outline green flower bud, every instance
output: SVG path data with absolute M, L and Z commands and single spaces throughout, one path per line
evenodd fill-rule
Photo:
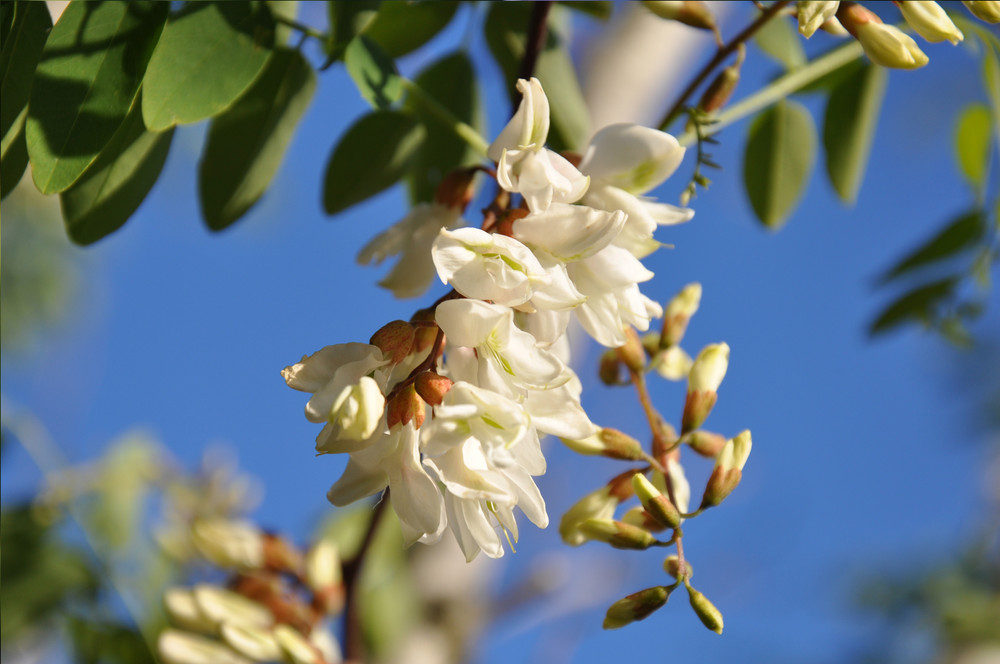
M 607 543 L 615 548 L 630 550 L 644 550 L 659 543 L 655 537 L 647 531 L 639 527 L 619 521 L 615 521 L 608 519 L 589 519 L 580 524 L 580 530 L 586 538 Z
M 603 629 L 617 629 L 635 621 L 643 620 L 664 605 L 669 598 L 670 590 L 663 586 L 654 586 L 629 595 L 617 601 L 608 608 L 603 624 Z
M 703 594 L 696 590 L 688 584 L 686 584 L 689 595 L 690 604 L 695 613 L 706 627 L 717 634 L 721 634 L 724 626 L 723 617 L 721 613 Z

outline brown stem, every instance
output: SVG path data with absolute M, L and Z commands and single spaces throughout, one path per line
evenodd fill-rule
M 544 45 L 547 34 L 547 18 L 553 4 L 551 0 L 532 2 L 532 8 L 524 53 L 518 75 L 521 79 L 530 79 L 533 74 L 540 53 Z
M 364 642 L 360 617 L 357 603 L 360 574 L 366 555 L 372 544 L 381 516 L 385 512 L 389 497 L 389 491 L 387 488 L 375 507 L 372 516 L 357 553 L 348 561 L 343 564 L 342 571 L 345 594 L 345 626 L 344 651 L 346 660 L 353 662 L 364 662 L 366 658 L 366 650 Z
M 697 89 L 718 66 L 763 26 L 789 4 L 791 0 L 781 0 L 772 4 L 752 23 L 723 47 L 719 49 L 715 56 L 700 71 L 665 114 L 659 125 L 660 130 L 665 130 L 677 118 L 686 102 Z

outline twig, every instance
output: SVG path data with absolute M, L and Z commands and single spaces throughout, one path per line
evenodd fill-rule
M 700 71 L 665 114 L 659 125 L 660 130 L 665 130 L 679 115 L 684 105 L 691 96 L 713 71 L 720 64 L 787 5 L 791 0 L 780 0 L 769 7 L 752 23 L 716 53 L 714 57 Z
M 344 651 L 346 661 L 361 662 L 365 661 L 366 650 L 363 637 L 357 603 L 358 591 L 358 583 L 365 558 L 371 546 L 382 515 L 385 511 L 389 498 L 389 490 L 385 489 L 381 499 L 376 505 L 357 553 L 348 561 L 343 564 L 342 575 L 345 591 L 345 618 Z
M 530 79 L 534 72 L 539 55 L 543 47 L 547 34 L 547 18 L 553 4 L 551 0 L 533 2 L 527 36 L 527 40 L 518 75 L 521 79 Z

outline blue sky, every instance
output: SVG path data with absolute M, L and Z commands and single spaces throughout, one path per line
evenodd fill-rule
M 867 175 L 855 208 L 840 205 L 819 164 L 801 205 L 783 231 L 767 233 L 753 219 L 740 177 L 746 122 L 724 129 L 715 157 L 725 168 L 693 203 L 696 218 L 685 226 L 663 229 L 657 237 L 676 246 L 645 261 L 657 276 L 643 291 L 662 302 L 691 280 L 703 283 L 705 296 L 684 342 L 689 352 L 722 339 L 732 347 L 731 366 L 708 426 L 729 436 L 750 427 L 755 445 L 741 485 L 724 507 L 689 524 L 685 540 L 697 586 L 725 612 L 727 633 L 721 638 L 702 629 L 681 595 L 644 623 L 602 634 L 600 606 L 547 622 L 527 614 L 503 621 L 481 648 L 482 661 L 607 661 L 623 652 L 690 663 L 724 661 L 841 662 L 874 628 L 849 608 L 857 572 L 881 566 L 895 569 L 947 554 L 979 523 L 984 446 L 966 443 L 980 435 L 970 422 L 974 407 L 956 386 L 955 355 L 940 339 L 911 327 L 873 342 L 864 330 L 893 293 L 873 287 L 878 274 L 973 202 L 954 165 L 951 138 L 958 109 L 970 99 L 981 99 L 975 62 L 965 50 L 930 47 L 931 64 L 921 71 L 893 72 Z M 81 277 L 68 328 L 46 336 L 28 360 L 3 362 L 4 397 L 39 414 L 70 459 L 95 458 L 109 441 L 130 428 L 144 426 L 192 466 L 208 443 L 225 442 L 237 452 L 242 467 L 265 482 L 267 492 L 255 516 L 264 524 L 302 535 L 331 509 L 323 497 L 343 461 L 313 454 L 314 427 L 302 417 L 304 397 L 284 386 L 279 370 L 327 344 L 365 340 L 383 324 L 428 304 L 445 291 L 440 283 L 421 300 L 400 303 L 374 284 L 384 269 L 358 268 L 353 258 L 368 238 L 405 214 L 405 194 L 396 188 L 331 220 L 322 213 L 319 196 L 325 162 L 339 135 L 366 107 L 340 67 L 320 74 L 317 93 L 271 190 L 246 218 L 222 234 L 210 234 L 199 221 L 195 167 L 205 126 L 180 129 L 161 180 L 137 214 L 121 231 L 90 248 L 77 250 Z M 663 580 L 660 554 L 610 551 L 591 543 L 573 554 L 573 584 L 617 580 L 605 602 Z M 621 470 L 616 462 L 579 458 L 552 442 L 548 474 L 539 481 L 553 521 L 578 498 Z M 642 434 L 641 412 L 628 391 L 612 392 L 596 384 L 597 347 L 579 351 L 585 406 L 595 422 Z M 527 525 L 516 555 L 503 560 L 505 583 L 513 584 L 546 554 L 565 551 L 554 526 L 539 532 Z M 493 129 L 499 128 L 509 107 L 495 90 L 499 76 L 477 50 Z M 15 453 L 5 460 L 5 498 L 36 476 L 25 458 Z M 654 382 L 653 397 L 666 415 L 679 419 L 684 387 Z M 771 62 L 752 52 L 738 97 L 775 74 Z M 693 159 L 655 194 L 674 203 Z M 696 495 L 710 465 L 691 458 L 689 474 Z M 994 295 L 980 334 L 997 330 L 999 303 Z M 462 37 L 462 24 L 434 44 L 439 53 Z M 419 69 L 420 61 L 402 60 L 404 74 Z

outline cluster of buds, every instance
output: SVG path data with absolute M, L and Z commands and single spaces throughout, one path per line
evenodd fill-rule
M 886 24 L 876 13 L 856 2 L 799 1 L 797 5 L 799 31 L 808 38 L 819 28 L 836 33 L 844 31 L 857 39 L 872 62 L 885 67 L 905 69 L 914 69 L 926 65 L 929 59 L 914 40 L 895 26 Z M 909 27 L 927 42 L 935 43 L 947 41 L 954 45 L 963 40 L 964 35 L 941 6 L 937 2 L 926 0 L 894 0 Z M 981 20 L 991 23 L 1000 22 L 1000 2 L 993 1 L 963 2 L 971 13 Z
M 515 114 L 486 152 L 494 166 L 457 171 L 443 181 L 434 204 L 426 204 L 370 242 L 359 257 L 364 263 L 406 250 L 385 284 L 401 297 L 422 293 L 433 271 L 452 291 L 408 321 L 393 321 L 376 332 L 367 344 L 347 343 L 324 348 L 281 372 L 289 387 L 311 393 L 305 417 L 323 427 L 316 440 L 317 452 L 349 454 L 346 470 L 327 495 L 333 504 L 343 506 L 386 489 L 407 543 L 434 543 L 449 529 L 469 561 L 481 551 L 492 558 L 504 555 L 504 541 L 517 541 L 514 507 L 540 528 L 549 523 L 544 501 L 533 479 L 547 469 L 539 438 L 548 434 L 579 443 L 578 447 L 621 459 L 644 459 L 640 444 L 622 433 L 596 427 L 580 405 L 581 383 L 569 365 L 568 325 L 572 317 L 603 346 L 630 349 L 640 365 L 646 363 L 636 330 L 644 332 L 663 309 L 640 292 L 639 285 L 654 276 L 640 261 L 661 246 L 652 236 L 657 226 L 686 222 L 694 213 L 645 197 L 678 167 L 685 151 L 670 134 L 632 124 L 612 125 L 599 131 L 581 155 L 561 155 L 545 148 L 549 127 L 549 103 L 538 79 L 517 81 L 522 100 Z M 475 171 L 494 173 L 499 192 L 485 212 L 482 228 L 464 227 L 459 215 L 469 199 Z
M 157 644 L 160 658 L 167 664 L 243 664 L 251 662 L 282 662 L 288 664 L 336 664 L 342 659 L 338 643 L 324 623 L 342 610 L 344 596 L 341 565 L 336 546 L 327 540 L 319 540 L 305 555 L 284 539 L 261 531 L 249 522 L 216 521 L 196 523 L 192 530 L 192 539 L 206 560 L 229 574 L 227 581 L 221 585 L 202 583 L 189 588 L 177 587 L 166 590 L 164 604 L 171 626 L 161 633 Z

